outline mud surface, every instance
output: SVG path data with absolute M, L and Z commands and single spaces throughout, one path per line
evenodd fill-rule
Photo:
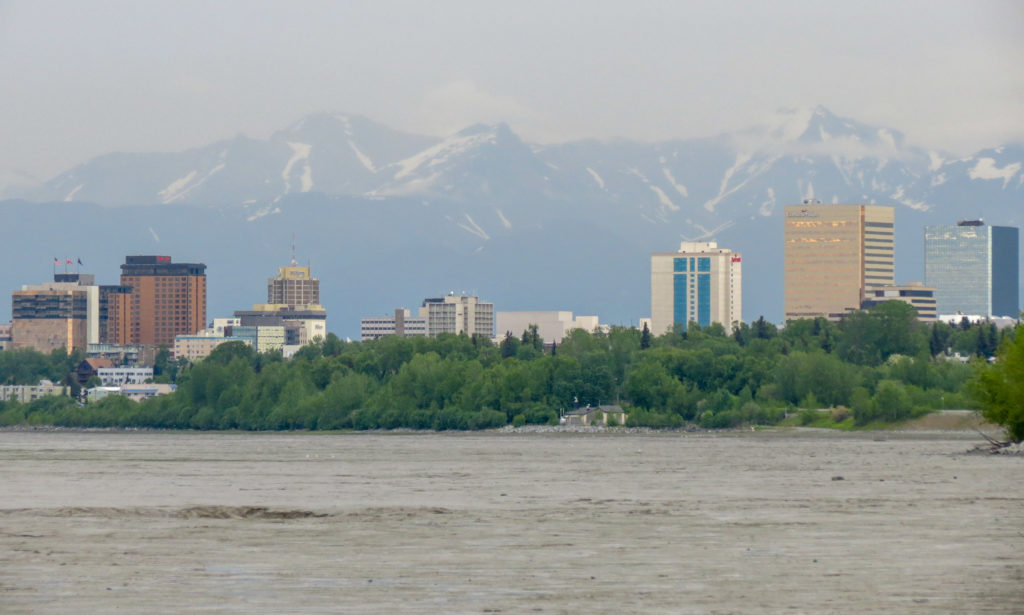
M 343 435 L 143 433 L 0 433 L 0 610 L 4 613 L 531 613 L 1021 613 L 1024 594 L 1024 457 L 961 455 L 978 441 L 969 434 L 847 434 L 795 431 L 751 434 L 477 434 Z

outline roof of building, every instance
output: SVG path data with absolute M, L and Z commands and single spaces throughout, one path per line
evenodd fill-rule
M 88 364 L 92 370 L 97 370 L 100 368 L 108 368 L 114 366 L 114 362 L 109 358 L 97 357 L 92 357 L 84 360 L 83 363 Z

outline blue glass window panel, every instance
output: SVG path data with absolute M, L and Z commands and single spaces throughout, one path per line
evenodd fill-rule
M 673 317 L 673 322 L 677 324 L 682 324 L 685 330 L 687 322 L 687 274 L 678 274 L 673 276 L 674 280 Z
M 698 272 L 711 272 L 711 259 L 707 257 L 698 258 L 697 269 Z
M 674 272 L 687 272 L 686 262 L 686 258 L 674 258 Z
M 703 327 L 710 326 L 711 304 L 711 285 L 710 274 L 699 274 L 697 282 L 697 322 Z

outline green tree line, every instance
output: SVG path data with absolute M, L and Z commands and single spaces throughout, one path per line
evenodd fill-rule
M 559 345 L 546 345 L 533 326 L 518 336 L 508 331 L 498 345 L 485 338 L 451 335 L 428 338 L 385 337 L 371 342 L 344 342 L 333 335 L 303 348 L 289 361 L 277 353 L 256 353 L 244 343 L 223 343 L 207 359 L 172 370 L 179 389 L 173 394 L 137 404 L 117 396 L 82 406 L 71 399 L 51 398 L 27 404 L 6 403 L 0 406 L 0 425 L 37 424 L 205 429 L 281 430 L 286 429 L 483 429 L 511 424 L 557 424 L 560 413 L 577 406 L 619 403 L 628 409 L 630 426 L 674 427 L 690 423 L 712 428 L 751 424 L 773 424 L 799 409 L 845 408 L 855 424 L 901 420 L 933 409 L 970 407 L 966 386 L 973 373 L 972 366 L 944 358 L 950 352 L 987 356 L 1002 341 L 994 326 L 923 325 L 910 306 L 893 301 L 833 323 L 823 319 L 792 321 L 781 331 L 762 318 L 728 332 L 721 326 L 679 328 L 655 338 L 649 331 L 617 327 L 605 332 L 572 331 Z M 8 361 L 0 360 L 0 367 L 29 378 Z

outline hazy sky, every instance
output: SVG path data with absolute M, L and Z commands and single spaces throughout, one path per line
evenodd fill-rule
M 823 104 L 837 114 L 904 131 L 911 143 L 961 153 L 1024 138 L 1024 1 L 835 2 L 803 1 L 689 3 L 678 1 L 515 1 L 375 0 L 371 2 L 143 1 L 0 1 L 0 173 L 20 170 L 43 180 L 93 156 L 113 151 L 174 151 L 241 134 L 262 138 L 313 111 L 340 111 L 361 114 L 397 128 L 442 135 L 478 121 L 507 121 L 522 137 L 539 142 L 615 136 L 648 140 L 709 135 L 755 124 L 777 108 Z

